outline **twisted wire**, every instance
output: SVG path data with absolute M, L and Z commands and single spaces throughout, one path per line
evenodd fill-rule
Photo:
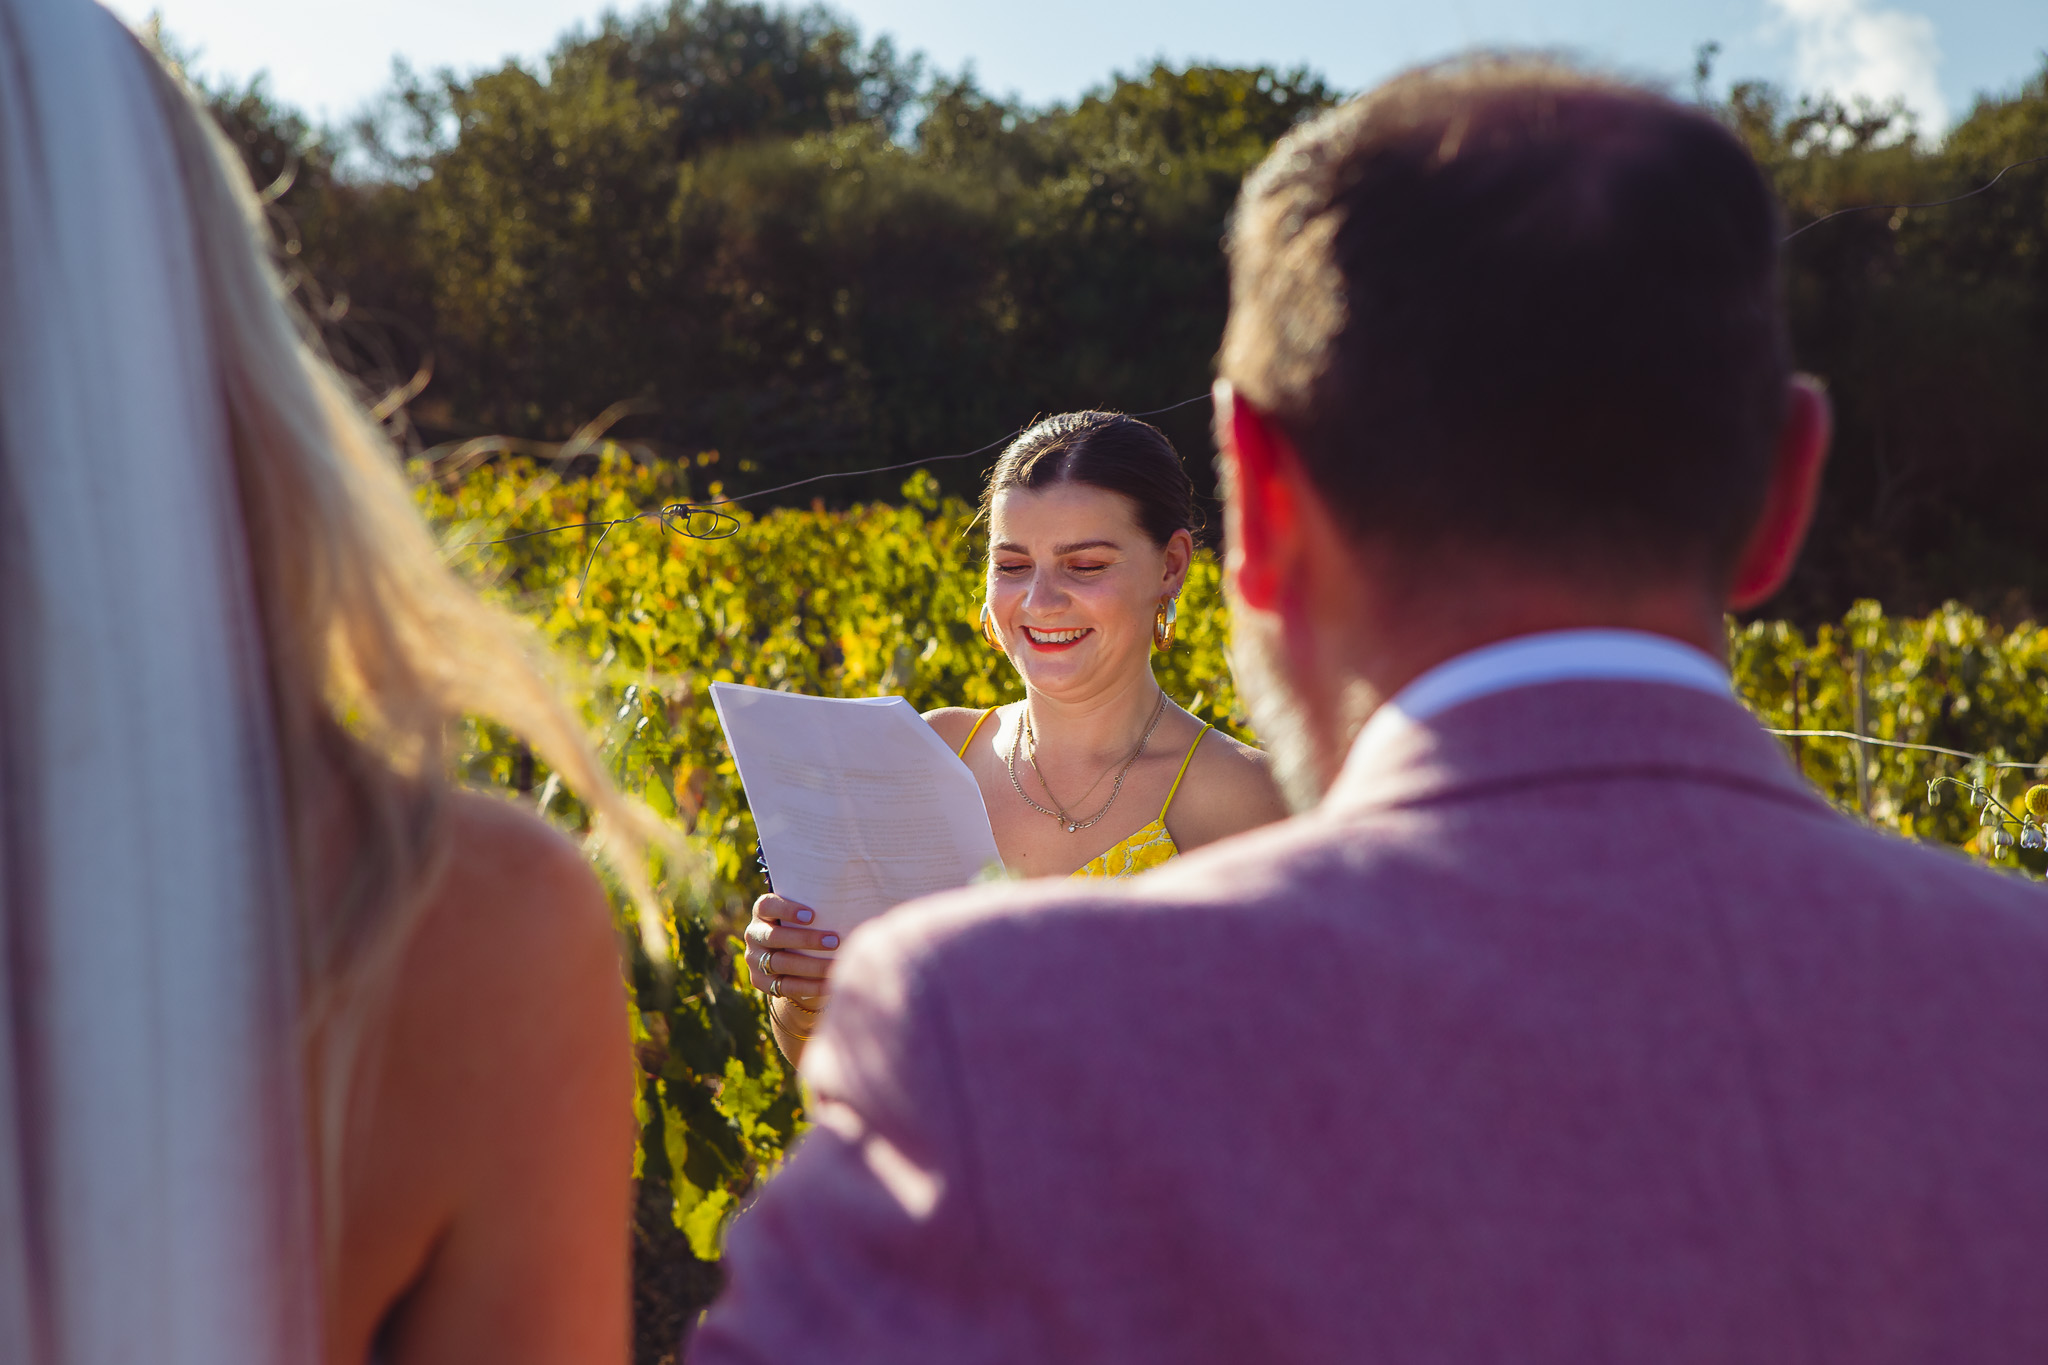
M 2023 167 L 2048 161 L 2048 154 L 2010 163 L 2003 167 L 1986 183 L 1953 198 L 1921 203 L 1895 203 L 1869 204 L 1838 209 L 1813 220 L 1781 238 L 1781 243 L 1787 243 L 1813 228 L 1842 216 L 1882 209 L 1897 211 L 1937 208 L 1959 203 L 1986 192 L 1998 184 L 2008 172 Z

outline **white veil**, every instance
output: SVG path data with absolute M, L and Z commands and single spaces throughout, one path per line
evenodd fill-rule
M 88 0 L 0 0 L 0 1360 L 27 1365 L 236 1365 L 317 1359 L 318 1291 L 298 1070 L 291 903 L 262 650 L 188 206 L 148 57 L 115 18 Z

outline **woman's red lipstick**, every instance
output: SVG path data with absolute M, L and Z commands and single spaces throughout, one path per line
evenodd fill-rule
M 1080 634 L 1069 640 L 1050 642 L 1035 639 L 1028 628 L 1020 627 L 1019 632 L 1027 643 L 1036 651 L 1049 653 L 1065 651 L 1079 644 L 1092 634 L 1092 628 L 1083 628 Z

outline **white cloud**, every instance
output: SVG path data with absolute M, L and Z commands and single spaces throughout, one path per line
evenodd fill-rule
M 1948 119 L 1935 72 L 1941 59 L 1933 20 L 1923 15 L 1896 8 L 1880 8 L 1870 0 L 1768 0 L 1779 21 L 1772 27 L 1789 31 L 1794 45 L 1794 80 L 1802 90 L 1817 94 L 1826 92 L 1851 101 L 1860 96 L 1880 104 L 1898 97 L 1917 116 L 1922 132 L 1939 135 Z

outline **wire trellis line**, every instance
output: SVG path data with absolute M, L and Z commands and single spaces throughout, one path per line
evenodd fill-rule
M 972 458 L 1003 446 L 1028 428 L 1021 427 L 1011 433 L 970 451 L 949 455 L 936 456 L 872 468 L 850 471 L 838 471 L 812 476 L 769 488 L 697 505 L 703 507 L 717 507 L 783 492 L 828 480 L 862 475 L 895 472 L 931 464 Z M 1122 415 L 1137 419 L 1162 415 L 1211 399 L 1210 393 L 1204 392 L 1156 409 Z
M 2041 155 L 2011 163 L 2003 167 L 1986 183 L 1962 194 L 1943 200 L 1920 203 L 1899 203 L 1869 204 L 1838 209 L 1813 220 L 1781 238 L 1781 244 L 1786 243 L 1817 226 L 1842 216 L 1881 209 L 1889 209 L 1895 211 L 1929 209 L 1948 206 L 1983 194 L 1998 184 L 2008 172 L 2023 167 L 2048 161 L 2048 155 Z
M 1979 825 L 1987 829 L 1988 852 L 1993 859 L 2002 859 L 2016 848 L 2029 851 L 2048 851 L 2048 806 L 2036 804 L 2047 787 L 2038 784 L 2027 789 L 2015 806 L 2000 798 L 1988 774 L 2003 770 L 2032 770 L 2037 776 L 2048 775 L 2048 759 L 2032 762 L 1990 759 L 1987 755 L 1934 745 L 1885 739 L 1848 730 L 1767 728 L 1767 733 L 1784 738 L 1829 738 L 1891 749 L 1927 753 L 1961 760 L 1970 766 L 1970 774 L 1937 773 L 1926 781 L 1926 802 L 1931 806 L 1940 805 L 1943 786 L 1960 788 L 1972 808 L 1981 810 Z M 2017 836 L 2007 826 L 2019 829 Z
M 656 520 L 669 533 L 696 540 L 719 540 L 737 534 L 742 523 L 722 508 L 830 480 L 894 472 L 980 456 L 1008 443 L 1027 428 L 1022 428 L 967 452 L 927 457 L 883 466 L 830 472 L 705 502 L 677 502 L 646 509 L 618 518 L 589 520 L 509 534 L 501 537 L 471 541 L 448 547 L 450 552 L 501 544 L 574 530 L 593 529 L 600 530 L 579 580 L 579 599 L 596 555 L 612 528 L 645 520 Z M 1157 408 L 1125 415 L 1136 419 L 1162 415 L 1211 399 L 1210 393 L 1206 392 Z
M 1888 748 L 1932 753 L 1956 758 L 1991 769 L 2037 769 L 2048 767 L 2048 762 L 1993 761 L 1983 755 L 1934 745 L 1891 740 L 1849 731 L 1828 729 L 1772 729 L 1766 730 L 1772 735 L 1787 738 L 1835 738 Z

